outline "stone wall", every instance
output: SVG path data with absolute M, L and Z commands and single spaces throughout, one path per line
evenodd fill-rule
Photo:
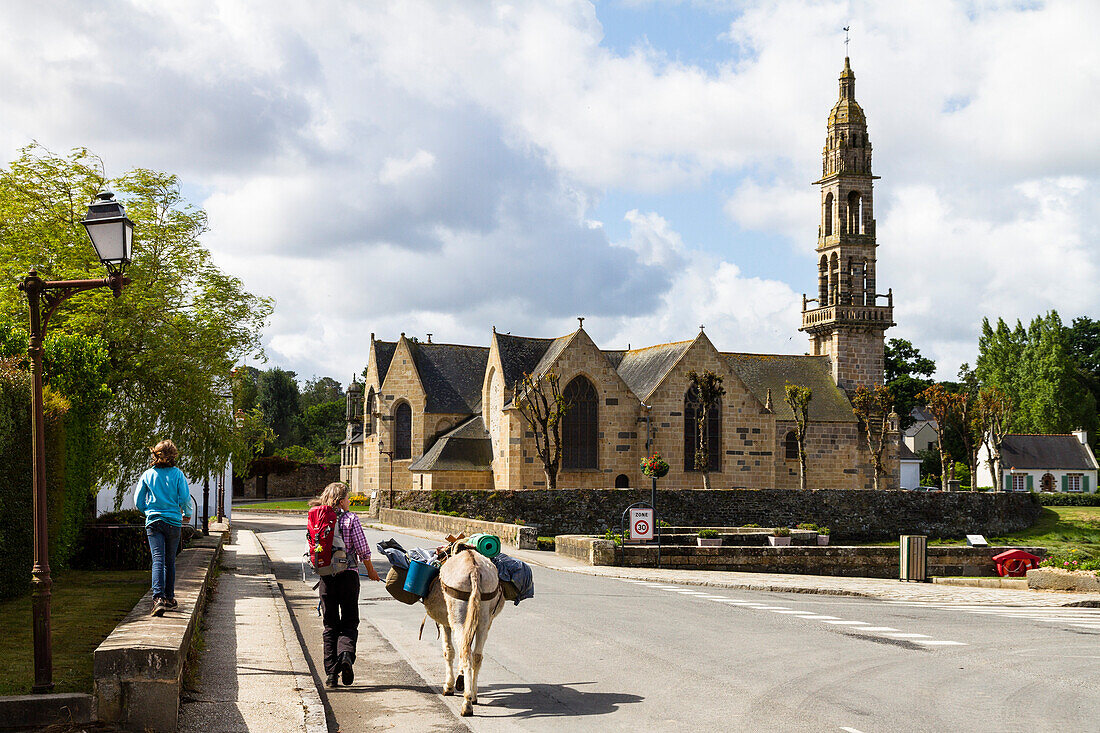
M 998 493 L 837 490 L 736 489 L 732 490 L 671 490 L 658 492 L 658 518 L 673 526 L 734 527 L 753 523 L 764 527 L 789 526 L 809 522 L 831 527 L 833 542 L 896 540 L 900 534 L 922 534 L 934 538 L 958 538 L 969 532 L 997 536 L 1031 527 L 1042 509 L 1032 494 Z M 650 499 L 649 490 L 573 489 L 488 492 L 484 491 L 395 491 L 395 507 L 404 509 L 456 511 L 465 516 L 501 517 L 507 522 L 518 520 L 538 528 L 539 536 L 602 533 L 607 529 L 618 531 L 623 511 L 632 503 Z
M 379 520 L 385 524 L 412 529 L 457 535 L 463 532 L 467 537 L 480 533 L 494 534 L 503 541 L 520 549 L 537 549 L 537 534 L 533 527 L 419 512 L 381 508 Z
M 899 547 L 862 547 L 844 546 L 728 547 L 662 547 L 661 568 L 878 578 L 899 578 Z M 1006 547 L 977 548 L 929 546 L 927 550 L 928 576 L 988 576 L 996 574 L 996 566 L 991 557 L 1012 548 Z M 655 545 L 646 547 L 632 546 L 617 548 L 615 564 L 631 567 L 655 567 L 657 549 Z M 1042 548 L 1022 548 L 1041 557 L 1047 552 Z
M 244 481 L 244 498 L 292 498 L 317 496 L 330 483 L 341 480 L 340 467 L 336 465 L 312 464 L 303 464 L 294 471 L 283 475 L 270 474 L 265 477 L 257 476 Z M 263 485 L 265 479 L 267 484 L 265 493 Z

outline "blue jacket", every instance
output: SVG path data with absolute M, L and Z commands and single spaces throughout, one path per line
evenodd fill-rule
M 140 483 L 135 495 L 135 507 L 146 514 L 146 526 L 160 520 L 177 527 L 182 526 L 184 518 L 190 520 L 191 510 L 191 500 L 187 480 L 182 471 L 178 467 L 164 468 L 152 467 L 142 475 Z

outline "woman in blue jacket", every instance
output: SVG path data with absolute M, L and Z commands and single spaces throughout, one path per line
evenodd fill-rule
M 171 440 L 163 440 L 152 449 L 151 467 L 142 476 L 135 498 L 135 507 L 146 514 L 146 532 L 152 558 L 152 581 L 153 607 L 150 615 L 161 616 L 167 610 L 176 608 L 178 604 L 174 597 L 175 561 L 183 524 L 190 520 L 191 499 L 186 477 L 176 465 L 178 450 Z

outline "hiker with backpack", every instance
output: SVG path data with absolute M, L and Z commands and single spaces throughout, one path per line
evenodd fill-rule
M 189 522 L 191 515 L 191 498 L 186 477 L 176 465 L 179 451 L 171 440 L 163 440 L 151 449 L 151 467 L 142 475 L 135 497 L 135 507 L 146 515 L 145 527 L 151 555 L 153 604 L 150 615 L 158 617 L 179 606 L 174 594 L 175 576 L 175 560 L 180 541 L 183 524 Z
M 307 525 L 310 563 L 320 577 L 318 584 L 323 620 L 324 669 L 328 688 L 336 688 L 340 682 L 349 686 L 354 680 L 353 669 L 359 622 L 358 603 L 360 584 L 357 559 L 363 560 L 369 580 L 382 582 L 371 562 L 371 552 L 358 516 L 350 511 L 350 489 L 344 482 L 329 483 L 319 498 L 311 499 Z

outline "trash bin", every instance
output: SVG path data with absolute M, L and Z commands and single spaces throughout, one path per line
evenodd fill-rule
M 916 535 L 900 535 L 900 580 L 927 582 L 927 537 Z

